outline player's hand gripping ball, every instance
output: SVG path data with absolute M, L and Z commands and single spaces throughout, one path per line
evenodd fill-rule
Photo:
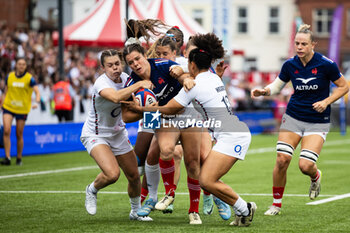
M 156 97 L 153 91 L 149 89 L 140 88 L 135 94 L 135 98 L 139 101 L 141 107 L 142 106 L 147 106 L 151 104 L 156 103 L 157 101 Z

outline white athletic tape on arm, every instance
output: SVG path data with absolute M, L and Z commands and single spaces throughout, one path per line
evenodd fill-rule
M 274 81 L 265 87 L 265 89 L 268 88 L 270 89 L 270 95 L 278 94 L 284 87 L 287 83 L 283 81 L 278 77 L 274 80 Z

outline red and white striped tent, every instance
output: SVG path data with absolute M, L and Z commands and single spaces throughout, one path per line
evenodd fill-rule
M 126 4 L 125 0 L 99 0 L 83 19 L 79 21 L 64 27 L 63 32 L 65 45 L 76 44 L 83 46 L 98 46 L 123 47 L 126 39 L 126 30 L 124 20 L 126 17 L 125 12 Z M 129 0 L 129 18 L 140 19 L 145 19 L 142 8 L 144 6 L 140 0 Z M 53 32 L 53 38 L 54 44 L 58 44 L 58 32 Z
M 194 20 L 187 14 L 176 0 L 151 0 L 147 8 L 146 18 L 151 18 L 155 19 L 156 18 L 161 20 L 165 23 L 170 26 L 178 26 L 182 30 L 184 34 L 184 39 L 186 43 L 188 40 L 189 36 L 193 35 L 197 33 L 208 33 L 199 23 Z

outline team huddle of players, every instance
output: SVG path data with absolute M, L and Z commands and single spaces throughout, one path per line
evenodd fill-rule
M 221 77 L 225 69 L 223 61 L 213 68 L 214 62 L 223 58 L 225 53 L 221 40 L 213 33 L 193 35 L 189 40 L 182 56 L 181 49 L 184 39 L 180 29 L 174 26 L 162 35 L 160 31 L 168 26 L 159 20 L 147 20 L 128 20 L 127 25 L 127 39 L 122 55 L 112 49 L 103 51 L 100 59 L 104 72 L 96 81 L 93 88 L 92 105 L 82 130 L 81 140 L 88 152 L 100 167 L 101 172 L 91 184 L 86 187 L 86 197 L 85 204 L 87 212 L 93 216 L 97 212 L 97 191 L 117 181 L 122 169 L 128 181 L 128 193 L 131 205 L 130 220 L 149 221 L 153 220 L 149 215 L 154 209 L 169 213 L 173 213 L 176 190 L 180 175 L 180 164 L 183 159 L 186 169 L 190 203 L 188 212 L 190 224 L 202 224 L 199 212 L 200 193 L 203 189 L 203 214 L 212 214 L 214 202 L 222 219 L 227 220 L 231 218 L 231 207 L 234 211 L 232 226 L 249 226 L 252 222 L 257 207 L 254 202 L 246 202 L 228 185 L 220 180 L 233 166 L 239 160 L 244 160 L 251 140 L 249 128 L 235 116 L 230 105 Z M 277 160 L 273 175 L 273 205 L 268 208 L 264 215 L 276 215 L 280 213 L 282 198 L 286 181 L 286 171 L 296 146 L 303 140 L 299 163 L 300 170 L 312 179 L 309 194 L 311 199 L 317 198 L 320 190 L 321 171 L 317 169 L 316 162 L 329 129 L 330 104 L 348 92 L 348 87 L 336 64 L 313 50 L 315 44 L 312 33 L 307 25 L 303 25 L 297 32 L 295 39 L 296 56 L 286 61 L 279 76 L 275 81 L 263 89 L 252 89 L 252 97 L 277 94 L 287 82 L 291 81 L 295 90 L 282 121 L 277 147 Z M 162 118 L 162 122 L 172 122 L 189 118 L 204 121 L 217 120 L 221 125 L 213 124 L 206 128 L 193 125 L 179 125 L 165 124 L 156 129 L 143 128 L 143 112 L 154 112 Z M 133 94 L 142 88 L 152 90 L 157 98 L 158 103 L 142 107 Z M 139 120 L 139 130 L 135 147 L 130 144 L 124 122 L 134 122 Z M 152 34 L 160 38 L 146 51 L 139 38 L 148 41 Z M 161 175 L 165 189 L 165 196 L 158 200 L 158 186 Z M 297 89 L 306 80 L 310 80 L 310 84 L 317 89 Z M 132 71 L 129 76 L 122 71 L 122 59 Z M 329 96 L 329 84 L 331 80 L 338 87 Z M 140 179 L 140 174 L 144 174 L 142 185 Z

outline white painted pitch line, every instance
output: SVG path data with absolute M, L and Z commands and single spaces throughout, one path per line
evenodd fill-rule
M 6 179 L 10 178 L 21 177 L 37 175 L 50 174 L 54 173 L 58 173 L 74 171 L 80 171 L 82 170 L 95 169 L 99 167 L 95 165 L 93 166 L 78 167 L 72 168 L 63 169 L 51 170 L 35 172 L 23 173 L 8 175 L 0 176 L 0 179 Z
M 337 165 L 345 165 L 350 164 L 350 161 L 338 160 L 325 160 L 320 163 L 324 164 Z
M 85 194 L 85 191 L 23 191 L 19 190 L 17 191 L 0 191 L 0 193 L 9 194 Z M 241 196 L 271 196 L 272 198 L 272 194 L 254 193 L 242 193 Z M 127 194 L 127 192 L 106 191 L 100 191 L 97 193 L 102 194 Z M 308 195 L 304 194 L 284 194 L 284 196 L 297 197 L 308 197 Z M 189 195 L 189 193 L 183 192 L 177 192 L 176 195 Z M 318 195 L 320 196 L 327 197 L 331 197 L 335 195 Z M 161 195 L 164 193 L 159 193 L 157 194 Z
M 350 197 L 350 193 L 347 193 L 347 194 L 332 196 L 334 197 L 327 198 L 325 199 L 312 202 L 306 203 L 306 205 L 317 205 L 327 203 L 333 201 L 339 200 L 341 199 L 348 198 Z

